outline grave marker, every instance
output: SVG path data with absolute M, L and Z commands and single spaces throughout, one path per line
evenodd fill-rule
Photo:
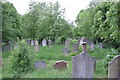
M 116 78 L 120 79 L 120 55 L 116 55 L 118 56 L 115 56 L 113 60 L 109 63 L 108 70 L 108 78 Z
M 47 65 L 45 61 L 35 61 L 34 67 L 36 68 L 34 69 L 43 69 L 47 68 Z
M 45 39 L 43 39 L 42 44 L 42 46 L 47 46 L 47 43 Z
M 83 42 L 82 46 L 83 52 L 80 54 L 76 56 L 73 56 L 72 59 L 72 67 L 73 65 L 72 70 L 72 78 L 88 78 L 92 79 L 93 78 L 94 68 L 95 70 L 96 59 L 95 59 L 92 57 L 88 55 L 86 48 L 86 42 Z
M 65 55 L 69 53 L 71 51 L 67 48 L 63 48 L 63 52 Z
M 38 40 L 35 40 L 35 44 L 34 48 L 35 52 L 39 52 L 39 44 Z
M 90 47 L 90 48 L 93 52 L 94 48 L 94 43 L 91 42 Z
M 102 49 L 103 48 L 103 44 L 101 42 L 98 44 L 98 48 Z
M 34 43 L 34 40 L 31 40 L 31 44 L 33 47 Z
M 49 47 L 52 47 L 52 40 L 50 38 L 48 41 Z
M 73 51 L 74 53 L 78 53 L 79 49 L 79 45 L 77 44 L 73 44 Z
M 53 65 L 55 69 L 67 69 L 68 65 L 68 62 L 62 60 L 60 61 L 56 61 L 54 65 Z
M 68 38 L 65 42 L 65 47 L 68 48 L 69 48 L 70 44 L 70 40 Z

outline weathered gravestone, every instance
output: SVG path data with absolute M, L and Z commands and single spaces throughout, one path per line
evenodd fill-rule
M 49 47 L 52 47 L 52 40 L 50 38 L 48 41 Z
M 109 63 L 108 70 L 108 78 L 118 78 L 120 80 L 120 55 L 116 56 L 115 56 L 113 60 Z
M 47 41 L 44 39 L 43 38 L 42 45 L 43 46 L 47 46 Z
M 43 69 L 47 68 L 47 65 L 45 61 L 35 61 L 34 67 L 36 68 L 34 69 Z
M 103 44 L 101 42 L 98 44 L 98 48 L 102 49 L 103 48 Z
M 35 44 L 34 48 L 35 52 L 39 52 L 39 44 L 38 40 L 35 40 Z
M 94 48 L 94 43 L 91 42 L 90 47 L 90 48 L 93 52 Z
M 68 65 L 68 62 L 62 60 L 60 61 L 56 61 L 54 65 L 53 65 L 55 69 L 67 69 Z
M 69 53 L 71 51 L 67 48 L 63 48 L 63 52 L 65 55 Z
M 31 40 L 27 40 L 28 45 L 30 45 L 31 44 Z
M 94 68 L 95 70 L 96 59 L 92 58 L 94 57 L 89 56 L 86 50 L 86 43 L 85 41 L 82 45 L 83 52 L 80 54 L 76 56 L 73 56 L 72 59 L 72 78 L 89 78 L 89 80 L 91 80 L 93 78 Z
M 31 40 L 31 44 L 33 47 L 34 43 L 34 40 Z
M 79 45 L 77 44 L 73 44 L 73 51 L 74 53 L 78 53 L 79 49 Z
M 69 48 L 70 44 L 70 40 L 68 39 L 66 39 L 65 43 L 65 47 L 68 48 Z

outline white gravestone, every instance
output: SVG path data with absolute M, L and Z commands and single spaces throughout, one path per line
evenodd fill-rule
M 31 40 L 31 44 L 33 47 L 34 43 L 34 40 Z
M 95 59 L 87 54 L 86 49 L 86 43 L 81 44 L 83 45 L 82 48 L 83 48 L 83 52 L 80 54 L 76 56 L 73 56 L 72 59 L 72 78 L 90 78 L 90 80 L 93 78 L 94 70 L 95 69 L 96 59 Z
M 116 56 L 115 56 L 113 60 L 109 63 L 108 70 L 108 78 L 117 78 L 120 80 L 120 55 Z M 117 80 L 118 79 L 116 79 L 116 80 Z
M 42 45 L 43 46 L 47 46 L 47 41 L 44 39 L 43 38 Z

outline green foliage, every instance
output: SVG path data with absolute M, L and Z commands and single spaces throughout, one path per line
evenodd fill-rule
M 108 64 L 111 60 L 112 62 L 112 60 L 116 55 L 120 55 L 120 53 L 118 53 L 118 51 L 114 49 L 110 49 L 112 50 L 108 52 L 103 61 L 103 64 L 105 68 L 104 70 L 107 74 L 108 70 Z
M 12 63 L 13 76 L 14 75 L 13 77 L 17 77 L 15 78 L 21 77 L 21 74 L 25 72 L 27 72 L 31 70 L 31 60 L 29 51 L 26 45 L 28 45 L 24 42 L 26 41 L 20 41 L 19 44 L 19 46 L 17 50 L 13 52 L 13 56 L 11 57 Z

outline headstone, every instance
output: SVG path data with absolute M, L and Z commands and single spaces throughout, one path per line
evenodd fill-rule
M 34 67 L 36 68 L 34 69 L 43 69 L 47 68 L 47 65 L 45 61 L 35 61 Z
M 68 39 L 66 39 L 65 43 L 65 47 L 68 48 L 69 48 L 70 44 L 70 40 Z
M 68 65 L 68 62 L 62 60 L 60 61 L 56 61 L 54 65 L 53 65 L 55 69 L 67 69 Z
M 39 44 L 38 40 L 35 40 L 35 44 L 34 48 L 35 52 L 39 52 Z
M 103 44 L 101 42 L 98 44 L 98 48 L 102 49 L 103 48 Z
M 108 78 L 117 78 L 120 80 L 120 55 L 116 55 L 118 56 L 115 56 L 113 60 L 109 63 L 108 70 Z M 118 79 L 116 79 L 116 80 L 117 80 Z
M 18 43 L 16 41 L 14 48 L 14 49 L 18 48 Z
M 69 53 L 71 51 L 67 48 L 63 48 L 63 52 L 65 55 Z
M 45 39 L 43 39 L 42 44 L 42 46 L 47 46 L 47 43 Z
M 72 78 L 90 78 L 86 80 L 90 80 L 89 79 L 91 80 L 93 78 L 94 68 L 95 70 L 96 59 L 92 58 L 94 57 L 89 56 L 86 50 L 86 42 L 83 42 L 82 46 L 83 52 L 80 54 L 76 56 L 73 56 L 72 59 Z
M 78 53 L 79 49 L 79 45 L 77 44 L 73 44 L 73 51 L 74 53 Z
M 31 44 L 33 47 L 34 43 L 34 40 L 31 40 Z
M 52 47 L 52 40 L 50 38 L 48 41 L 49 47 Z
M 90 47 L 90 48 L 93 52 L 94 48 L 94 43 L 91 42 Z
M 80 45 L 81 38 L 79 38 L 78 41 L 78 45 Z
M 27 40 L 28 45 L 30 45 L 31 44 L 31 40 Z

